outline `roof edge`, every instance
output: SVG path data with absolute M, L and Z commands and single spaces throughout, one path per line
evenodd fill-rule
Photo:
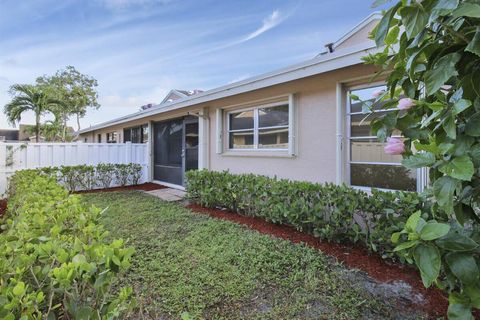
M 318 57 L 280 69 L 253 77 L 227 85 L 222 86 L 185 98 L 180 99 L 170 103 L 154 106 L 146 110 L 140 111 L 86 128 L 77 132 L 82 134 L 111 126 L 174 110 L 239 94 L 306 77 L 331 71 L 356 64 L 361 63 L 360 57 L 349 62 L 335 65 L 336 60 L 347 59 L 355 55 L 366 53 L 373 49 L 375 50 L 376 46 L 370 43 L 362 44 L 363 45 L 337 51 L 331 54 Z M 321 69 L 322 65 L 332 62 L 333 66 Z M 293 77 L 288 77 L 289 74 L 294 74 L 301 73 L 301 75 L 293 75 Z M 263 81 L 268 83 L 261 85 L 257 84 Z M 275 77 L 279 81 L 274 81 Z M 247 90 L 242 91 L 242 88 Z

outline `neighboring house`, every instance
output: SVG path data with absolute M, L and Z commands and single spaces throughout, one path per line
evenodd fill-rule
M 19 139 L 19 130 L 15 129 L 0 129 L 0 142 L 5 142 L 18 141 Z
M 36 138 L 34 134 L 34 125 L 24 124 L 20 124 L 18 129 L 0 129 L 0 141 L 11 142 L 36 142 Z M 72 137 L 75 131 L 72 127 L 67 127 L 67 134 Z M 45 142 L 45 137 L 41 136 L 39 138 L 39 142 Z
M 350 102 L 349 94 L 353 93 L 364 99 L 370 99 L 373 91 L 385 86 L 379 78 L 372 84 L 372 77 L 379 71 L 376 67 L 363 64 L 361 58 L 369 53 L 379 52 L 372 41 L 367 36 L 382 17 L 378 14 L 372 14 L 355 27 L 339 40 L 327 46 L 327 51 L 310 60 L 265 74 L 186 97 L 172 98 L 178 90 L 160 104 L 139 112 L 81 130 L 79 134 L 89 142 L 125 141 L 125 138 L 142 135 L 154 138 L 148 140 L 152 166 L 150 180 L 178 187 L 184 185 L 184 173 L 190 169 L 205 168 L 218 171 L 228 170 L 234 173 L 254 173 L 289 179 L 322 182 L 344 183 L 360 188 L 368 189 L 372 187 L 387 189 L 421 190 L 426 182 L 425 170 L 409 171 L 401 166 L 401 156 L 386 155 L 383 151 L 383 144 L 370 134 L 369 121 L 362 112 L 360 104 Z

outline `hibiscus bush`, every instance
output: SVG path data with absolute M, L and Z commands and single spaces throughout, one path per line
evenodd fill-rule
M 479 224 L 480 220 L 479 196 L 480 187 L 480 2 L 476 0 L 435 0 L 413 1 L 403 0 L 395 3 L 384 14 L 371 36 L 380 48 L 379 52 L 365 57 L 366 62 L 379 66 L 386 78 L 387 88 L 386 92 L 377 92 L 374 102 L 365 103 L 364 108 L 366 113 L 380 103 L 384 109 L 395 110 L 376 117 L 372 122 L 372 131 L 383 141 L 387 140 L 385 151 L 391 154 L 403 154 L 403 166 L 412 169 L 428 167 L 431 186 L 426 193 L 434 203 L 430 212 L 413 212 L 403 230 L 392 235 L 392 241 L 397 245 L 396 252 L 419 268 L 425 287 L 435 285 L 449 293 L 448 318 L 453 319 L 472 319 L 472 308 L 480 308 L 479 250 L 480 238 Z M 388 138 L 394 130 L 400 130 L 404 139 Z M 377 1 L 378 5 L 387 1 Z

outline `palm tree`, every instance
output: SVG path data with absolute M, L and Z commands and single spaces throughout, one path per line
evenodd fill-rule
M 21 120 L 21 115 L 28 111 L 32 111 L 35 115 L 35 132 L 36 142 L 39 142 L 39 138 L 41 125 L 40 121 L 42 116 L 47 112 L 51 111 L 52 107 L 62 104 L 61 102 L 55 99 L 49 94 L 48 90 L 45 90 L 33 85 L 23 84 L 15 84 L 10 87 L 10 92 L 13 96 L 13 100 L 4 106 L 4 114 L 6 115 L 9 122 L 14 125 Z

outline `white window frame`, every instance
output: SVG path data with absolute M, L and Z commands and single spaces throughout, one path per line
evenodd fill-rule
M 290 150 L 291 139 L 290 139 L 292 127 L 291 124 L 293 120 L 291 109 L 292 107 L 290 99 L 288 100 L 255 105 L 239 109 L 232 110 L 225 112 L 226 122 L 227 123 L 226 138 L 227 150 L 233 152 L 251 151 L 260 152 L 277 151 L 286 152 Z M 279 106 L 283 106 L 288 105 L 288 118 L 289 124 L 280 126 L 259 127 L 259 109 Z M 287 129 L 288 134 L 287 145 L 285 148 L 259 148 L 259 134 L 260 130 L 269 129 Z M 254 123 L 252 129 L 241 129 L 231 130 L 230 115 L 237 113 L 244 112 L 247 111 L 253 111 L 253 119 Z M 230 148 L 230 134 L 237 132 L 251 132 L 253 129 L 253 146 L 248 148 Z
M 351 164 L 389 165 L 396 166 L 402 166 L 401 162 L 397 163 L 369 161 L 351 161 L 351 141 L 365 139 L 377 139 L 377 136 L 365 136 L 351 137 L 351 115 L 365 114 L 361 112 L 351 112 L 351 104 L 350 93 L 355 90 L 366 89 L 376 87 L 385 86 L 385 82 L 375 82 L 371 83 L 346 87 L 345 121 L 345 129 L 346 133 L 345 138 L 345 146 L 346 150 L 345 155 L 346 160 L 345 163 L 345 175 L 347 184 L 353 188 L 363 190 L 369 192 L 372 188 L 385 191 L 400 191 L 396 189 L 391 189 L 351 185 Z M 428 184 L 428 168 L 420 168 L 416 170 L 416 192 L 422 192 Z M 374 110 L 373 113 L 386 113 L 399 109 L 393 108 L 388 111 L 384 110 Z M 404 138 L 400 135 L 394 135 L 391 137 Z

